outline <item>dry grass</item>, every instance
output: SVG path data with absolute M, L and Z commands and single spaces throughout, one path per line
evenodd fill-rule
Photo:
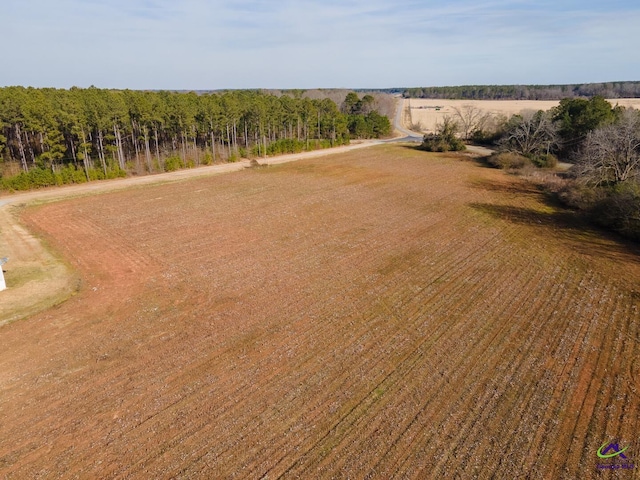
M 459 100 L 437 99 L 406 99 L 404 108 L 410 107 L 412 123 L 421 125 L 425 132 L 434 132 L 437 124 L 442 122 L 444 116 L 455 117 L 456 108 L 461 109 L 468 104 L 488 114 L 495 116 L 504 116 L 509 117 L 527 110 L 548 110 L 558 105 L 559 101 L 513 100 Z M 618 104 L 627 107 L 640 108 L 640 99 L 611 99 L 610 102 L 614 105 Z
M 17 219 L 21 207 L 0 207 L 0 256 L 9 258 L 9 262 L 3 267 L 8 289 L 0 293 L 0 326 L 20 319 L 50 307 L 63 301 L 73 294 L 78 282 L 66 263 L 42 246 L 42 241 L 35 236 Z

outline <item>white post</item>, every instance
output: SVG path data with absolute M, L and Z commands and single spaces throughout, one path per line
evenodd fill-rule
M 6 285 L 3 272 L 2 267 L 6 262 L 8 258 L 4 258 L 0 259 L 0 291 L 2 291 L 6 289 Z

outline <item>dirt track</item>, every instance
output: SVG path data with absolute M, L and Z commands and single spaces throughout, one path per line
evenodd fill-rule
M 432 155 L 402 146 L 383 147 L 217 176 L 90 196 L 26 209 L 24 220 L 68 259 L 83 281 L 79 293 L 60 306 L 0 328 L 0 475 L 9 478 L 522 478 L 600 478 L 595 451 L 603 442 L 616 439 L 638 452 L 639 446 L 640 271 L 637 248 L 576 223 L 570 215 L 545 203 L 540 193 L 521 181 L 454 155 Z

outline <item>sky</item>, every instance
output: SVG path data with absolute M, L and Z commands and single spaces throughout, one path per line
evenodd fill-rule
M 0 86 L 14 85 L 63 88 L 96 86 L 102 88 L 202 90 L 258 88 L 274 89 L 349 88 L 377 88 L 493 84 L 558 84 L 640 80 L 640 3 L 636 0 L 446 0 L 383 0 L 243 0 L 232 2 L 211 0 L 0 0 L 0 29 L 5 40 L 0 67 Z

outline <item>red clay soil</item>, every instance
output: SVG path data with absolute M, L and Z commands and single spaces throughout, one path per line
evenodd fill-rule
M 640 258 L 637 248 L 584 226 L 571 214 L 545 204 L 543 196 L 525 182 L 459 157 L 428 154 L 400 146 L 385 146 L 352 153 L 212 177 L 80 198 L 27 209 L 22 218 L 73 264 L 83 282 L 79 294 L 55 308 L 0 328 L 0 477 L 15 478 L 599 478 L 597 450 L 605 442 L 617 440 L 633 462 L 640 458 L 640 327 Z M 616 473 L 636 479 L 638 470 Z

